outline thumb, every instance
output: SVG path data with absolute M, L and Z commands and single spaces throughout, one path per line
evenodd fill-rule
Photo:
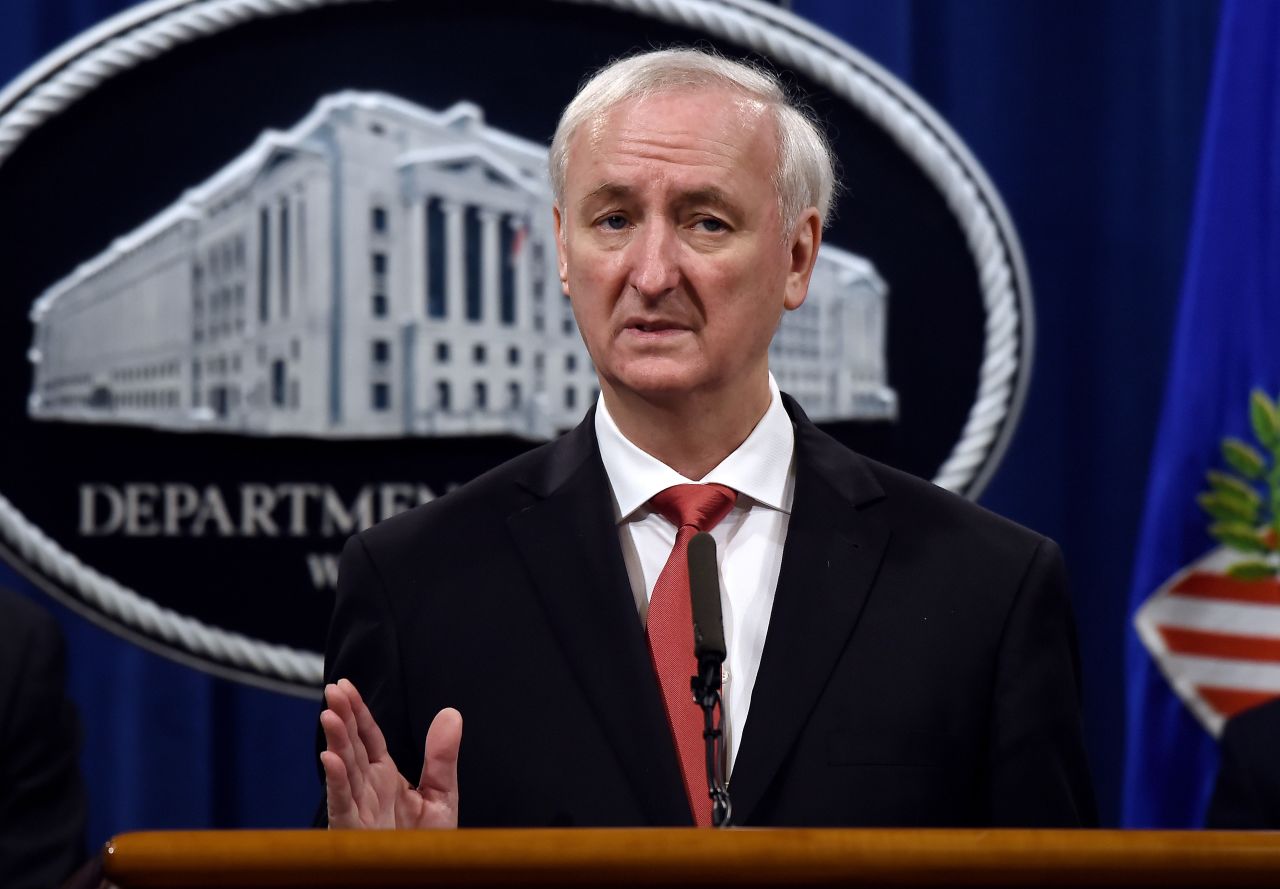
M 456 797 L 458 792 L 457 768 L 462 732 L 462 716 L 455 708 L 445 708 L 436 715 L 427 731 L 423 766 L 418 789 L 423 795 L 437 797 L 443 795 Z

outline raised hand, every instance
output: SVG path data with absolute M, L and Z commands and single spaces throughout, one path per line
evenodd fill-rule
M 428 729 L 421 776 L 416 788 L 401 775 L 389 754 L 383 734 L 353 683 L 345 679 L 324 688 L 327 708 L 320 717 L 327 748 L 320 756 L 326 779 L 329 828 L 456 828 L 459 802 L 457 766 L 463 720 L 457 710 L 448 707 L 438 713 Z

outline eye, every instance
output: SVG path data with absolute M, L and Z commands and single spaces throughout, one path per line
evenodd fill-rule
M 628 223 L 627 219 L 620 214 L 612 214 L 602 218 L 597 224 L 607 230 L 614 231 L 620 231 L 626 228 Z
M 694 225 L 703 231 L 709 233 L 720 233 L 728 230 L 728 226 L 721 220 L 714 217 L 703 217 L 695 221 Z

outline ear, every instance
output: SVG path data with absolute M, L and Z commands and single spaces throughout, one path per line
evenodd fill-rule
M 558 274 L 563 292 L 568 293 L 568 268 L 565 225 L 561 211 L 558 205 L 553 205 L 553 216 L 556 240 Z
M 822 225 L 817 209 L 810 207 L 802 213 L 791 234 L 789 245 L 790 263 L 787 276 L 784 295 L 784 307 L 788 310 L 798 309 L 806 298 L 810 279 L 816 260 L 822 237 Z

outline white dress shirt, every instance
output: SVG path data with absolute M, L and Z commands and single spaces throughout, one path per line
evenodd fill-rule
M 769 375 L 771 402 L 764 416 L 744 442 L 701 480 L 689 480 L 636 446 L 621 433 L 600 396 L 595 417 L 595 431 L 612 492 L 622 551 L 637 606 L 643 622 L 656 581 L 674 546 L 677 528 L 670 521 L 648 508 L 647 502 L 659 492 L 676 484 L 719 483 L 739 492 L 735 506 L 711 532 L 716 542 L 721 582 L 727 657 L 724 670 L 723 719 L 726 735 L 726 768 L 731 770 L 746 721 L 768 628 L 794 495 L 794 430 L 780 398 L 776 381 Z

